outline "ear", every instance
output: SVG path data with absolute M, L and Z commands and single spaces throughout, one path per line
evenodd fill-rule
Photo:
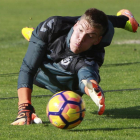
M 99 44 L 102 38 L 102 36 L 98 37 L 98 38 L 94 44 L 95 45 Z

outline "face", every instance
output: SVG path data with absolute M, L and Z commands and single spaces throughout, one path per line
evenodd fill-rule
M 70 40 L 70 48 L 73 53 L 77 54 L 83 52 L 87 50 L 93 45 L 97 45 L 100 41 L 102 37 L 101 35 L 100 37 L 100 30 L 90 26 L 90 24 L 84 19 L 82 19 L 76 23 L 73 28 L 73 30 L 74 30 Z

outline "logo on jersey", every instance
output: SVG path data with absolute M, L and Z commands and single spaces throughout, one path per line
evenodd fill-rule
M 73 56 L 69 56 L 61 60 L 61 65 L 65 65 L 65 66 L 70 64 L 73 59 Z

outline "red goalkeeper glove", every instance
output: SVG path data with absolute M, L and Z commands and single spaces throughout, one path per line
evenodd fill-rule
M 30 104 L 28 103 L 23 103 L 19 105 L 18 110 L 18 115 L 14 122 L 10 124 L 15 125 L 23 125 L 27 124 L 28 125 L 34 123 L 32 122 L 38 123 L 42 123 L 42 120 L 40 118 L 39 119 L 35 113 L 34 107 Z
M 124 29 L 132 32 L 136 32 L 139 26 L 138 22 L 136 20 L 130 11 L 126 9 L 121 9 L 123 10 L 118 11 L 117 16 L 123 15 L 129 18 L 129 20 L 127 21 L 125 26 Z
M 99 108 L 98 110 L 98 114 L 101 115 L 104 113 L 105 109 L 105 98 L 103 92 L 99 86 L 91 82 L 86 80 L 82 80 L 84 84 L 88 89 L 89 94 L 91 98 Z

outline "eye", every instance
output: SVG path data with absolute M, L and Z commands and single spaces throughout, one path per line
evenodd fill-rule
M 93 38 L 93 35 L 91 34 L 89 34 L 89 38 Z
M 80 32 L 84 31 L 80 28 L 79 27 L 79 32 Z

